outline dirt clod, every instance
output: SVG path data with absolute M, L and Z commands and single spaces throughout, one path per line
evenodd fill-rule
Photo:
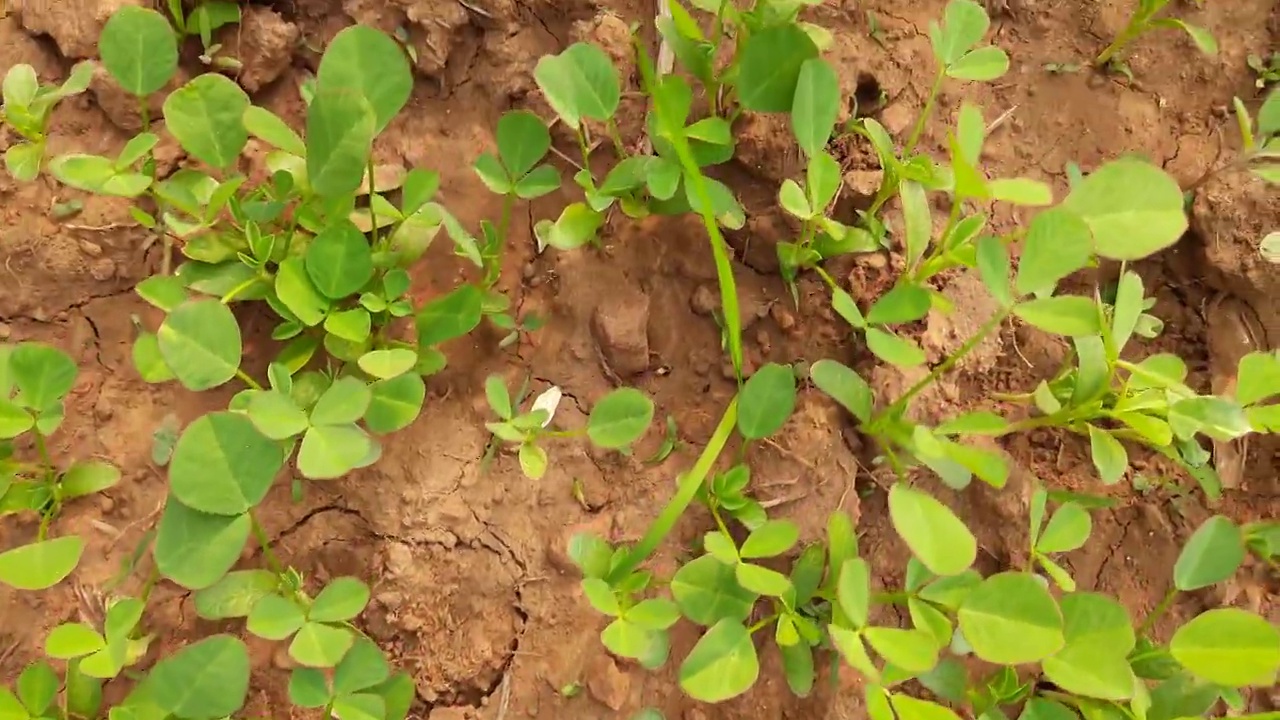
M 635 290 L 621 292 L 613 301 L 597 307 L 592 318 L 592 329 L 599 348 L 612 370 L 622 377 L 634 376 L 649 369 L 649 343 L 647 332 L 649 317 L 649 297 L 643 293 Z
M 219 31 L 218 40 L 223 46 L 220 54 L 237 59 L 243 64 L 238 74 L 238 81 L 249 93 L 257 92 L 277 79 L 289 65 L 300 36 L 299 28 L 272 9 L 258 5 L 247 5 L 242 10 L 242 20 L 238 26 L 226 26 Z
M 616 712 L 621 709 L 629 696 L 631 682 L 629 676 L 618 668 L 614 660 L 608 656 L 600 655 L 586 668 L 586 684 L 589 691 L 594 698 Z
M 140 0 L 14 0 L 12 7 L 18 13 L 24 27 L 32 34 L 51 36 L 64 56 L 74 59 L 82 59 L 96 56 L 98 41 L 103 25 L 115 11 L 124 6 L 146 6 L 145 2 Z

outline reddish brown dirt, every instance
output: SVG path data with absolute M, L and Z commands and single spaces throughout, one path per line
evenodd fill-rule
M 498 350 L 498 336 L 483 330 L 449 347 L 450 368 L 432 379 L 423 418 L 390 440 L 378 465 L 339 482 L 312 485 L 296 504 L 283 483 L 263 505 L 261 517 L 283 558 L 317 584 L 344 573 L 360 576 L 375 588 L 364 625 L 416 679 L 415 718 L 622 718 L 647 705 L 680 719 L 864 717 L 859 691 L 826 683 L 806 702 L 790 697 L 774 656 L 766 653 L 761 681 L 748 695 L 718 707 L 699 706 L 680 696 L 672 664 L 655 674 L 609 658 L 597 637 L 603 621 L 581 598 L 563 550 L 567 538 L 585 525 L 620 541 L 637 540 L 669 495 L 675 473 L 689 465 L 733 391 L 705 299 L 716 283 L 708 246 L 697 223 L 688 218 L 611 223 L 602 250 L 534 256 L 531 225 L 569 200 L 568 192 L 538 201 L 514 228 L 503 283 L 524 312 L 540 312 L 550 322 L 516 349 Z M 138 380 L 130 359 L 134 314 L 156 320 L 131 289 L 156 269 L 122 203 L 85 197 L 44 179 L 22 186 L 0 177 L 0 339 L 49 341 L 73 354 L 82 369 L 55 452 L 71 457 L 102 456 L 124 468 L 124 482 L 103 495 L 70 507 L 58 522 L 91 542 L 74 583 L 101 588 L 156 520 L 166 482 L 150 461 L 151 432 L 171 413 L 184 422 L 226 403 L 225 392 L 200 396 Z M 1238 142 L 1225 111 L 1233 95 L 1258 102 L 1244 57 L 1273 48 L 1275 2 L 1252 0 L 1176 9 L 1216 34 L 1224 51 L 1215 59 L 1200 58 L 1184 37 L 1166 33 L 1140 40 L 1133 52 L 1134 85 L 1088 73 L 1049 75 L 1045 62 L 1087 62 L 1123 24 L 1130 0 L 1004 0 L 991 37 L 1013 58 L 1009 75 L 992 85 L 949 83 L 936 112 L 949 121 L 964 98 L 1007 120 L 994 132 L 984 160 L 993 175 L 1038 177 L 1065 193 L 1068 161 L 1089 169 L 1122 153 L 1141 152 L 1189 183 Z M 594 39 L 624 58 L 627 24 L 652 25 L 648 0 L 279 0 L 254 8 L 254 22 L 229 40 L 252 73 L 256 100 L 293 121 L 302 117 L 297 84 L 331 36 L 353 20 L 409 32 L 420 76 L 414 99 L 376 145 L 378 160 L 440 170 L 443 201 L 468 225 L 498 214 L 500 205 L 468 168 L 478 153 L 492 147 L 495 119 L 512 106 L 546 110 L 530 77 L 535 60 L 578 39 Z M 772 246 L 789 231 L 772 204 L 778 182 L 800 169 L 785 119 L 747 118 L 740 129 L 739 162 L 725 171 L 749 211 L 748 230 L 734 235 L 749 365 L 836 357 L 865 369 L 888 398 L 917 379 L 873 364 L 825 305 L 820 286 L 805 279 L 796 309 L 777 276 Z M 1211 357 L 1204 314 L 1208 299 L 1225 289 L 1253 304 L 1273 348 L 1278 343 L 1276 274 L 1257 259 L 1256 242 L 1280 222 L 1280 203 L 1254 179 L 1230 175 L 1207 186 L 1194 207 L 1194 233 L 1173 251 L 1138 265 L 1168 330 L 1146 349 L 1178 351 L 1206 388 Z M 860 519 L 864 550 L 885 585 L 900 582 L 906 551 L 887 523 L 882 477 L 866 471 L 862 449 L 833 405 L 808 388 L 788 426 L 772 441 L 750 449 L 756 493 L 815 539 L 838 507 Z M 530 483 L 507 454 L 485 467 L 483 377 L 495 372 L 538 389 L 554 382 L 569 394 L 568 425 L 620 380 L 641 387 L 678 425 L 685 448 L 657 468 L 572 445 L 554 447 L 552 471 Z M 1136 453 L 1133 473 L 1171 481 L 1147 495 L 1116 487 L 1113 508 L 1097 511 L 1092 542 L 1065 559 L 1083 588 L 1113 591 L 1140 617 L 1164 594 L 1180 543 L 1210 511 L 1172 467 Z M 926 30 L 943 0 L 838 0 L 812 14 L 837 35 L 832 54 L 848 93 L 877 86 L 889 97 L 878 119 L 901 138 L 919 110 L 933 73 Z M 975 488 L 953 497 L 993 566 L 1025 564 L 1027 487 L 1033 475 L 1054 486 L 1097 491 L 1086 444 L 1075 437 L 1040 431 L 1003 443 L 1017 471 L 1005 493 Z M 1053 373 L 1066 348 L 1056 339 L 1011 323 L 914 406 L 923 420 L 990 405 L 990 393 L 1028 388 Z M 0 70 L 27 61 L 47 80 L 63 77 L 72 60 L 93 55 L 95 33 L 114 7 L 143 0 L 19 0 L 0 23 Z M 74 617 L 76 602 L 70 581 L 37 596 L 0 588 L 0 680 L 13 679 L 51 626 Z M 57 110 L 51 151 L 110 152 L 122 145 L 137 114 L 106 81 Z M 1276 445 L 1255 442 L 1241 489 L 1229 492 L 1219 509 L 1241 519 L 1280 516 Z M 934 360 L 953 349 L 975 326 L 981 293 L 962 275 L 944 287 L 966 312 L 921 323 L 921 338 Z M 241 631 L 197 620 L 189 594 L 162 582 L 150 620 L 166 648 L 217 630 Z M 291 712 L 284 696 L 288 659 L 251 639 L 258 657 L 249 712 L 279 717 Z M 860 300 L 874 299 L 892 280 L 895 257 L 865 257 L 838 268 Z M 438 243 L 414 277 L 419 299 L 451 289 L 464 271 Z M 666 573 L 707 519 L 691 511 L 653 564 Z M 1185 616 L 1214 601 L 1253 602 L 1275 615 L 1275 600 L 1234 589 L 1221 596 L 1188 597 L 1174 612 Z M 847 152 L 852 185 L 874 176 L 866 147 Z M 51 219 L 53 203 L 83 199 L 84 212 L 62 223 Z M 6 519 L 0 547 L 25 540 L 35 529 Z M 1012 228 L 1019 214 L 1002 206 L 994 215 L 997 229 Z M 634 130 L 643 108 L 627 100 L 622 128 Z M 681 658 L 696 636 L 677 630 L 672 657 Z M 627 336 L 602 346 L 598 326 L 621 329 Z M 868 35 L 867 12 L 879 19 L 884 45 Z M 1073 279 L 1083 290 L 1115 269 Z M 942 149 L 938 122 L 923 146 Z M 262 153 L 249 148 L 244 168 L 252 173 Z M 645 457 L 660 440 L 655 431 L 637 454 Z M 559 690 L 577 682 L 586 692 L 565 698 Z

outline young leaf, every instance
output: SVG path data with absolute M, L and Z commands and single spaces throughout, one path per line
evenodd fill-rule
M 43 715 L 53 702 L 57 694 L 60 683 L 57 675 L 51 666 L 43 661 L 37 661 L 27 666 L 18 678 L 17 687 L 18 697 L 26 707 L 36 716 Z
M 767 437 L 781 429 L 794 410 L 796 399 L 795 375 L 790 367 L 774 363 L 768 363 L 757 370 L 745 383 L 739 397 L 738 424 L 739 432 L 749 440 Z
M 333 300 L 343 299 L 358 292 L 372 278 L 374 271 L 371 249 L 368 240 L 352 222 L 344 218 L 328 226 L 313 239 L 306 249 L 305 261 L 308 274 L 314 285 L 323 295 Z
M 989 577 L 967 595 L 958 612 L 960 630 L 978 657 L 992 663 L 1008 665 L 1038 662 L 1058 651 L 1065 644 L 1062 613 L 1042 582 L 1033 575 L 1016 572 L 1003 572 Z
M 818 49 L 808 35 L 794 23 L 782 23 L 751 34 L 744 44 L 738 57 L 738 77 L 736 86 L 740 103 L 744 108 L 757 112 L 789 112 L 793 108 L 802 67 L 807 61 L 818 56 Z
M 861 558 L 852 558 L 845 561 L 839 569 L 837 585 L 837 596 L 840 608 L 855 627 L 860 628 L 866 625 L 868 618 L 871 598 L 870 569 L 866 561 Z
M 425 398 L 425 384 L 421 377 L 414 373 L 408 373 L 392 378 L 378 381 L 369 386 L 372 396 L 364 417 L 365 426 L 374 434 L 387 434 L 407 427 L 415 421 L 420 414 Z
M 867 313 L 866 318 L 867 322 L 877 324 L 893 324 L 913 322 L 925 316 L 931 305 L 931 299 L 928 291 L 917 285 L 899 284 L 877 300 Z
M 1091 519 L 1087 511 L 1077 503 L 1067 502 L 1057 509 L 1034 546 L 1038 552 L 1046 554 L 1072 551 L 1082 546 L 1088 538 L 1092 528 Z
M 247 694 L 250 669 L 248 651 L 243 642 L 229 635 L 214 635 L 187 646 L 157 662 L 151 671 L 146 685 L 151 699 L 157 708 L 165 713 L 192 720 L 213 720 L 231 715 L 243 707 Z
M 335 669 L 333 681 L 333 689 L 336 694 L 348 694 L 363 691 L 382 683 L 390 676 L 390 668 L 382 652 L 373 641 L 363 637 L 358 639 Z
M 930 28 L 930 38 L 936 58 L 942 66 L 948 66 L 956 62 L 975 45 L 983 39 L 989 27 L 990 21 L 986 11 L 982 6 L 972 0 L 951 0 L 945 8 L 943 24 Z
M 898 720 L 961 720 L 955 712 L 944 706 L 927 700 L 918 699 L 907 695 L 891 694 L 890 699 L 893 709 L 897 716 Z
M 84 548 L 84 540 L 77 536 L 64 536 L 15 547 L 0 554 L 0 582 L 19 590 L 44 590 L 62 581 L 73 571 L 78 563 Z
M 221 516 L 197 512 L 170 496 L 160 520 L 155 542 L 154 553 L 156 565 L 161 575 L 188 589 L 197 590 L 210 586 L 226 574 L 239 558 L 250 532 L 252 522 L 249 515 Z
M 992 46 L 986 46 L 972 51 L 965 54 L 946 68 L 946 75 L 954 79 L 974 81 L 987 81 L 994 80 L 1002 76 L 1007 72 L 1009 65 L 1009 58 L 1003 49 Z
M 45 643 L 45 652 L 49 657 L 59 659 L 68 659 L 86 656 L 106 647 L 106 642 L 100 634 L 89 626 L 79 623 L 66 623 L 56 627 L 49 633 Z
M 1177 630 L 1170 641 L 1169 648 L 1174 658 L 1194 675 L 1210 682 L 1233 688 L 1248 686 L 1267 687 L 1275 684 L 1277 671 L 1280 667 L 1280 629 L 1256 615 L 1236 608 L 1218 608 L 1201 614 Z
M 976 558 L 976 540 L 964 523 L 946 506 L 931 495 L 898 482 L 891 489 L 889 495 L 889 508 L 893 526 L 917 558 L 932 572 L 938 575 L 956 575 L 968 569 Z
M 307 622 L 292 639 L 288 651 L 291 658 L 304 666 L 326 668 L 337 665 L 354 643 L 355 635 L 348 628 L 317 622 Z
M 1096 647 L 1069 645 L 1043 661 L 1043 668 L 1046 676 L 1064 690 L 1088 697 L 1115 701 L 1126 700 L 1134 695 L 1135 677 L 1123 653 L 1099 652 Z
M 1062 596 L 1061 609 L 1064 619 L 1064 635 L 1067 645 L 1090 649 L 1099 654 L 1117 655 L 1124 658 L 1136 645 L 1136 637 L 1132 622 L 1125 607 L 1114 599 L 1104 594 L 1088 592 L 1072 592 Z
M 653 418 L 654 408 L 653 402 L 641 392 L 633 388 L 620 388 L 613 391 L 600 400 L 592 409 L 588 419 L 587 434 L 593 444 L 606 449 L 621 449 L 629 446 L 641 437 L 648 428 Z
M 178 66 L 178 46 L 173 30 L 163 15 L 152 10 L 126 5 L 113 13 L 104 26 L 99 39 L 99 55 L 105 68 L 127 92 L 140 97 L 159 91 L 169 82 Z
M 909 180 L 902 183 L 899 190 L 899 196 L 903 212 L 906 262 L 909 269 L 914 267 L 925 254 L 933 236 L 933 220 L 924 188 L 917 182 Z M 968 0 L 954 0 L 958 2 Z
M 1227 580 L 1234 575 L 1244 560 L 1246 550 L 1243 535 L 1239 527 L 1227 517 L 1219 515 L 1212 517 L 1200 526 L 1183 547 L 1174 568 L 1174 586 L 1181 591 L 1193 591 Z
M 1028 323 L 1044 331 L 1060 335 L 1073 336 L 1095 335 L 1101 332 L 1101 324 L 1098 307 L 1091 299 L 1080 296 L 1064 295 L 1060 296 L 1032 299 L 1015 306 L 1014 313 Z
M 793 131 L 802 150 L 811 157 L 822 151 L 829 140 L 839 112 L 840 96 L 839 79 L 829 63 L 820 58 L 810 58 L 801 64 L 791 110 L 791 120 Z
M 711 555 L 702 555 L 678 569 L 670 583 L 672 595 L 683 615 L 693 622 L 710 627 L 724 619 L 741 623 L 748 617 L 758 595 L 740 587 L 733 566 L 723 563 Z
M 749 631 L 739 622 L 726 619 L 718 622 L 700 639 L 681 665 L 679 672 L 680 686 L 690 697 L 703 702 L 721 702 L 740 695 L 754 684 L 759 674 L 759 662 Z
M 782 520 L 776 520 L 767 522 L 753 531 L 744 542 L 739 552 L 740 557 L 747 559 L 766 558 L 778 556 L 790 549 L 797 542 L 799 535 L 799 529 L 794 523 Z
M 1101 256 L 1115 260 L 1137 260 L 1173 245 L 1187 229 L 1188 223 L 1184 209 L 1182 193 L 1176 181 L 1167 173 L 1158 167 L 1136 159 L 1120 159 L 1105 164 L 1087 176 L 1069 195 L 1059 207 L 1076 215 L 1089 226 L 1094 240 L 1094 251 Z
M 1241 405 L 1251 405 L 1268 399 L 1280 393 L 1280 358 L 1273 352 L 1257 351 L 1245 355 L 1239 362 L 1237 376 L 1236 399 Z
M 260 600 L 276 591 L 279 585 L 279 580 L 276 575 L 265 569 L 230 571 L 213 585 L 198 591 L 193 595 L 197 614 L 202 618 L 208 620 L 217 620 L 248 617 Z
M 357 616 L 364 608 L 370 597 L 369 587 L 355 577 L 339 577 L 330 582 L 316 597 L 307 613 L 308 619 L 318 622 L 340 622 L 349 620 Z
M 306 173 L 313 190 L 322 197 L 336 197 L 354 193 L 362 183 L 376 130 L 377 116 L 367 100 L 352 90 L 343 87 L 318 92 L 308 108 L 306 130 Z
M 9 379 L 18 387 L 17 401 L 24 406 L 33 410 L 40 411 L 51 406 L 66 396 L 73 386 L 77 373 L 75 362 L 65 353 L 58 349 L 42 343 L 24 342 L 13 348 L 7 359 Z M 7 382 L 4 392 L 8 392 Z
M 237 160 L 248 139 L 248 133 L 244 126 L 243 117 L 251 102 L 237 83 L 221 74 L 208 73 L 199 76 L 168 95 L 162 107 L 167 129 L 191 155 L 215 168 L 226 168 Z
M 298 157 L 306 157 L 306 146 L 300 136 L 282 119 L 267 109 L 251 104 L 243 113 L 242 122 L 246 131 L 255 137 L 273 146 Z
M 187 427 L 176 444 L 170 464 L 170 484 L 174 497 L 193 510 L 216 515 L 235 516 L 248 511 L 262 501 L 284 461 L 284 454 L 280 444 L 261 433 L 247 415 L 234 412 L 220 412 L 200 416 Z
M 157 332 L 159 349 L 164 360 L 184 386 L 191 390 L 200 391 L 219 386 L 235 377 L 241 360 L 242 346 L 239 326 L 231 310 L 224 304 L 213 298 L 188 302 L 171 311 Z
M 432 346 L 465 335 L 478 326 L 482 317 L 484 293 L 476 286 L 471 284 L 464 284 L 448 294 L 426 303 L 419 312 L 416 319 L 419 347 Z
M 1092 460 L 1104 484 L 1110 485 L 1119 481 L 1124 475 L 1128 468 L 1128 455 L 1122 444 L 1109 432 L 1097 428 L 1092 425 L 1088 425 Z
M 499 153 L 502 163 L 513 179 L 517 180 L 528 174 L 547 153 L 551 143 L 550 134 L 545 123 L 530 111 L 513 111 L 504 114 L 498 121 L 496 132 Z
M 917 344 L 910 340 L 874 327 L 868 327 L 865 331 L 867 346 L 876 356 L 889 363 L 903 367 L 915 367 L 924 363 L 926 359 L 924 353 Z
M 374 378 L 383 379 L 391 379 L 406 373 L 413 369 L 418 360 L 418 356 L 414 351 L 404 348 L 392 348 L 371 351 L 360 356 L 357 362 L 361 370 Z
M 353 25 L 342 30 L 331 40 L 323 55 L 316 76 L 316 100 L 332 90 L 356 94 L 372 113 L 374 119 L 372 136 L 382 132 L 408 101 L 413 87 L 413 77 L 405 52 L 392 38 L 372 27 L 365 25 Z M 308 124 L 308 141 L 312 131 Z M 314 99 L 311 110 L 316 109 Z
M 543 56 L 538 62 L 534 71 L 535 80 L 553 109 L 568 126 L 578 128 L 583 118 L 606 121 L 612 117 L 620 102 L 620 85 L 617 72 L 607 54 L 596 45 L 579 42 L 572 45 L 558 55 Z
M 869 421 L 874 400 L 870 386 L 853 370 L 835 360 L 823 359 L 813 364 L 810 369 L 810 378 L 817 387 L 848 410 L 863 423 Z
M 864 630 L 863 635 L 869 645 L 884 659 L 896 667 L 912 673 L 927 672 L 937 664 L 939 647 L 934 637 L 927 630 L 878 627 L 869 627 Z

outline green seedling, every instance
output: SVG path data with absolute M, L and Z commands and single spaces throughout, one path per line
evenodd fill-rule
M 676 422 L 673 416 L 667 415 L 666 420 L 663 441 L 653 455 L 645 460 L 645 464 L 652 465 L 660 464 L 665 461 L 676 451 L 682 447 Z
M 185 13 L 182 0 L 167 0 L 167 6 L 179 40 L 192 36 L 199 36 L 203 50 L 199 59 L 206 65 L 222 69 L 239 70 L 242 65 L 238 59 L 216 56 L 222 45 L 213 42 L 213 32 L 223 26 L 241 23 L 241 9 L 236 3 L 219 0 L 204 0 L 195 4 L 190 13 Z
M 78 461 L 65 466 L 55 460 L 49 449 L 49 438 L 59 429 L 65 416 L 64 400 L 76 381 L 77 369 L 73 360 L 58 349 L 38 343 L 26 342 L 15 345 L 0 343 L 0 517 L 17 513 L 33 513 L 41 519 L 35 541 L 0 552 L 0 583 L 22 590 L 42 590 L 61 582 L 74 570 L 84 549 L 84 539 L 71 535 L 49 538 L 49 527 L 66 502 L 107 490 L 120 482 L 120 471 L 111 464 L 97 460 Z M 18 443 L 28 439 L 35 446 L 36 458 L 27 461 L 18 455 Z
M 1247 170 L 1269 184 L 1280 184 L 1280 91 L 1271 91 L 1258 111 L 1256 121 L 1240 98 L 1233 98 L 1233 106 L 1243 145 L 1236 156 L 1219 165 L 1212 166 L 1199 178 L 1186 188 L 1188 202 L 1192 199 L 1195 192 L 1221 173 L 1237 170 Z
M 629 453 L 632 444 L 642 437 L 653 421 L 654 403 L 643 394 L 632 388 L 620 388 L 603 397 L 591 410 L 585 427 L 574 430 L 559 430 L 550 427 L 564 392 L 554 385 L 535 398 L 529 411 L 520 413 L 500 376 L 492 375 L 487 378 L 485 385 L 486 399 L 499 420 L 485 424 L 496 439 L 516 446 L 521 471 L 530 479 L 541 479 L 548 469 L 549 461 L 546 450 L 539 442 L 545 440 L 586 436 L 592 444 L 603 449 Z
M 26 63 L 11 66 L 3 79 L 2 94 L 3 103 L 0 107 L 0 122 L 12 129 L 22 140 L 13 144 L 5 151 L 4 159 L 6 171 L 16 180 L 27 182 L 37 178 L 44 159 L 49 122 L 54 109 L 61 100 L 83 93 L 88 87 L 93 75 L 92 63 L 82 62 L 73 67 L 66 81 L 59 85 L 41 85 L 34 68 Z
M 1152 30 L 1161 29 L 1178 29 L 1186 33 L 1199 51 L 1206 55 L 1213 56 L 1218 53 L 1218 44 L 1214 37 L 1205 29 L 1188 23 L 1178 18 L 1166 17 L 1157 17 L 1171 0 L 1138 0 L 1138 4 L 1125 27 L 1110 44 L 1094 60 L 1095 67 L 1119 71 L 1132 79 L 1132 74 L 1124 61 L 1124 54 L 1130 44 L 1141 36 Z
M 1270 57 L 1265 60 L 1261 56 L 1250 54 L 1247 59 L 1247 64 L 1256 76 L 1255 88 L 1262 89 L 1280 80 L 1280 53 L 1272 53 Z

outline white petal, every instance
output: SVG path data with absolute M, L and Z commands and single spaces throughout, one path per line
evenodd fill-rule
M 531 411 L 544 410 L 547 412 L 547 418 L 542 422 L 542 427 L 546 427 L 551 421 L 563 396 L 561 389 L 557 386 L 552 386 L 539 395 L 534 401 Z

